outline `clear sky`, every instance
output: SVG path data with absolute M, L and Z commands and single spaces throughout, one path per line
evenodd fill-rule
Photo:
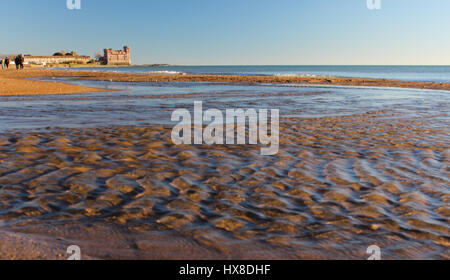
M 95 52 L 102 51 L 104 47 L 119 49 L 126 45 L 132 46 L 132 63 L 166 63 L 184 65 L 281 65 L 285 64 L 304 65 L 322 64 L 361 65 L 389 64 L 450 65 L 450 0 L 382 0 L 382 10 L 368 10 L 365 0 L 81 0 L 82 10 L 66 10 L 66 0 L 1 0 L 2 15 L 0 19 L 0 53 L 19 53 L 38 55 L 48 55 L 60 50 L 75 51 L 80 54 L 93 56 Z

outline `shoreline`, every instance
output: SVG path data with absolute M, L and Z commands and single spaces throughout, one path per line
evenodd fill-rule
M 0 71 L 0 96 L 21 95 L 64 94 L 69 94 L 110 91 L 102 88 L 95 88 L 71 85 L 61 82 L 33 81 L 29 78 L 53 78 L 70 77 L 81 80 L 105 81 L 116 82 L 214 82 L 256 84 L 291 84 L 312 85 L 345 86 L 383 87 L 440 90 L 450 91 L 450 83 L 421 82 L 379 79 L 357 78 L 327 77 L 300 77 L 278 76 L 257 76 L 235 75 L 194 75 L 190 74 L 186 75 L 136 74 L 106 72 L 49 70 L 40 68 L 38 69 L 27 69 L 19 71 L 12 69 Z

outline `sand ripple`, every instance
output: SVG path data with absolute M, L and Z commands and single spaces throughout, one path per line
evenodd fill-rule
M 81 129 L 60 129 L 30 133 L 12 132 L 0 135 L 0 219 L 5 227 L 18 231 L 58 236 L 91 245 L 97 257 L 104 257 L 106 247 L 111 257 L 152 257 L 161 248 L 168 248 L 167 241 L 155 237 L 156 232 L 178 235 L 166 257 L 217 257 L 222 256 L 239 258 L 254 257 L 251 247 L 263 257 L 278 258 L 364 258 L 366 247 L 374 243 L 381 247 L 385 258 L 449 258 L 450 234 L 450 168 L 450 135 L 448 130 L 434 129 L 430 120 L 391 118 L 384 111 L 350 116 L 309 119 L 285 119 L 281 129 L 282 140 L 279 154 L 272 157 L 259 156 L 259 146 L 174 146 L 170 140 L 170 129 L 163 127 L 124 127 Z M 105 238 L 111 242 L 101 250 L 89 236 L 88 223 L 114 228 L 110 235 L 97 234 L 98 242 Z

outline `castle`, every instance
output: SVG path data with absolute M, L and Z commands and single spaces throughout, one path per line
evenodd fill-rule
M 51 56 L 37 56 L 25 55 L 25 64 L 36 64 L 40 65 L 53 64 L 65 64 L 63 63 L 72 64 L 82 64 L 93 63 L 94 61 L 91 57 L 87 56 L 80 56 L 75 53 L 71 53 L 67 54 L 64 52 L 59 52 Z M 125 46 L 122 50 L 104 49 L 104 56 L 99 58 L 100 63 L 107 65 L 131 65 L 131 54 L 129 46 Z
M 131 65 L 130 47 L 126 46 L 122 50 L 104 49 L 104 52 L 103 63 L 107 65 Z

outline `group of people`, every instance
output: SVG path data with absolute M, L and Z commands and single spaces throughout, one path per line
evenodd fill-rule
M 7 70 L 9 67 L 10 61 L 8 57 L 7 57 L 3 59 L 0 59 L 1 65 L 3 70 L 4 69 L 6 68 Z
M 22 69 L 24 68 L 24 64 L 25 60 L 23 55 L 21 54 L 16 56 L 14 61 L 17 70 Z M 1 65 L 3 70 L 4 68 L 8 69 L 9 68 L 10 60 L 8 57 L 3 58 L 5 59 L 0 59 Z

